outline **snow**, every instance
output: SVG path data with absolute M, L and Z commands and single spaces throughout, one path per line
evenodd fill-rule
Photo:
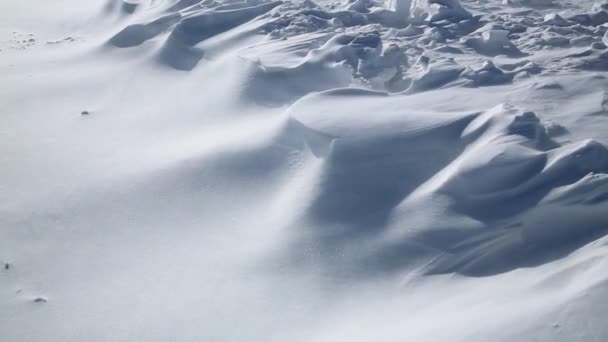
M 608 234 L 608 76 L 608 6 L 606 1 L 468 0 L 326 1 L 294 0 L 94 0 L 5 1 L 0 6 L 0 286 L 0 341 L 414 341 L 606 341 Z

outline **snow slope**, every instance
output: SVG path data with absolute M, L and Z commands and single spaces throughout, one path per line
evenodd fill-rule
M 116 341 L 608 341 L 604 318 L 608 311 L 608 54 L 608 1 L 524 0 L 356 0 L 352 1 L 188 0 L 3 1 L 0 5 L 0 274 L 0 341 Z

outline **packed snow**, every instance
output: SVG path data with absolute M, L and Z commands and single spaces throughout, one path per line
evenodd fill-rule
M 608 341 L 608 108 L 608 1 L 522 0 L 61 0 L 25 0 L 0 2 L 0 340 L 4 342 L 126 341 L 300 341 L 304 342 L 369 341 Z

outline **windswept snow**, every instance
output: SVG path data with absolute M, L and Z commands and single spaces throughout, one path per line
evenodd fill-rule
M 12 342 L 114 341 L 608 341 L 608 277 L 608 1 L 521 0 L 320 0 L 133 0 L 55 1 L 27 0 L 0 3 L 0 213 L 0 341 Z

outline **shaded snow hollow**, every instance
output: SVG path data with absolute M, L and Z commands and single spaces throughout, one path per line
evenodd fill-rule
M 546 0 L 389 0 L 316 1 L 304 0 L 134 0 L 56 1 L 32 0 L 0 4 L 0 228 L 0 341 L 118 341 L 606 341 L 608 224 L 608 2 Z

